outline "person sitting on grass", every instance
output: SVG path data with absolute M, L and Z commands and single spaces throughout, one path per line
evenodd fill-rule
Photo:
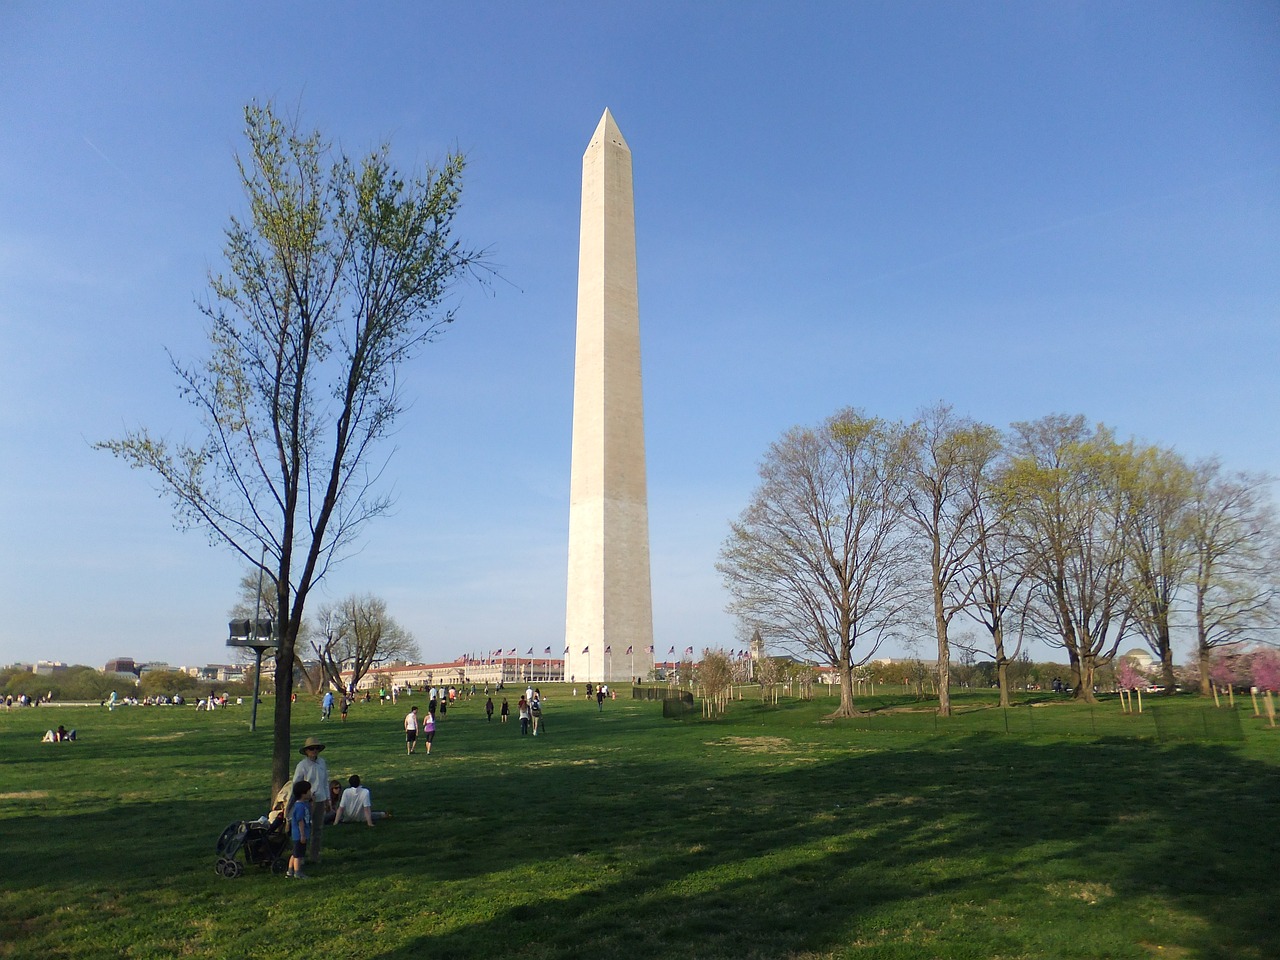
M 334 779 L 329 781 L 329 809 L 324 815 L 324 821 L 327 826 L 337 822 L 336 815 L 337 808 L 343 789 L 339 780 Z
M 293 783 L 293 803 L 289 815 L 290 826 L 293 849 L 286 873 L 286 877 L 304 879 L 302 870 L 312 829 L 311 786 L 307 780 L 300 780 Z
M 371 810 L 371 795 L 368 788 L 362 786 L 359 775 L 352 775 L 349 779 L 349 786 L 342 793 L 338 803 L 334 823 L 364 821 L 370 828 L 374 825 L 373 820 L 390 816 L 385 812 Z

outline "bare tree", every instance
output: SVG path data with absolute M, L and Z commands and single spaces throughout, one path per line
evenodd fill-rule
M 964 535 L 972 539 L 965 563 L 960 566 L 951 585 L 955 601 L 970 618 L 984 627 L 989 644 L 967 641 L 962 644 L 969 653 L 982 653 L 991 658 L 995 666 L 1001 706 L 1010 706 L 1009 664 L 1020 654 L 1023 640 L 1020 611 L 1025 601 L 1025 587 L 1028 570 L 1018 538 L 1014 537 L 1008 499 L 1001 496 L 994 479 L 1003 472 L 1003 451 L 996 451 L 982 470 L 966 472 L 963 481 L 970 485 L 969 498 L 974 507 Z
M 1084 418 L 1052 415 L 1033 422 L 1014 424 L 1011 458 L 1004 472 L 1002 485 L 1031 584 L 1026 622 L 1050 643 L 1063 647 L 1069 655 L 1076 698 L 1094 702 L 1094 674 L 1114 657 L 1128 625 L 1127 583 L 1128 555 L 1122 502 L 1119 494 L 1117 445 L 1106 427 L 1089 428 Z
M 322 668 L 325 682 L 343 690 L 346 685 L 341 674 L 351 671 L 350 683 L 354 686 L 369 672 L 391 662 L 418 658 L 421 654 L 413 636 L 387 614 L 387 603 L 381 598 L 366 594 L 362 596 L 353 595 L 339 602 L 322 606 L 317 613 L 311 646 Z
M 1001 450 L 1000 433 L 993 427 L 957 416 L 949 405 L 938 404 L 923 411 L 909 429 L 910 456 L 907 462 L 909 480 L 904 501 L 905 516 L 916 527 L 919 540 L 927 551 L 933 626 L 937 644 L 937 681 L 940 716 L 950 716 L 950 645 L 948 631 L 953 618 L 967 605 L 967 597 L 955 588 L 979 543 L 973 532 L 983 491 L 979 482 Z
M 205 439 L 196 445 L 154 437 L 144 428 L 100 445 L 132 465 L 153 472 L 173 503 L 180 527 L 199 528 L 275 578 L 280 623 L 272 771 L 276 789 L 288 778 L 291 764 L 290 727 L 294 656 L 310 590 L 359 537 L 366 521 L 387 511 L 391 498 L 375 489 L 386 462 L 375 460 L 377 447 L 403 409 L 402 367 L 455 317 L 443 304 L 455 281 L 476 266 L 478 258 L 450 236 L 459 205 L 464 158 L 449 154 L 442 166 L 405 179 L 391 166 L 385 145 L 357 163 L 267 106 L 250 105 L 245 111 L 248 154 L 236 158 L 249 210 L 248 220 L 232 217 L 224 253 L 229 273 L 209 275 L 211 299 L 200 307 L 209 323 L 209 357 L 194 366 L 172 361 L 182 393 L 198 410 Z
M 838 671 L 842 698 L 835 716 L 852 716 L 852 670 L 872 657 L 881 644 L 898 629 L 913 598 L 911 579 L 912 557 L 903 526 L 907 447 L 899 427 L 844 409 L 815 429 L 794 428 L 771 446 L 760 468 L 761 483 L 725 542 L 717 565 L 733 598 L 730 609 L 774 641 L 810 652 Z
M 1192 560 L 1191 581 L 1201 693 L 1210 694 L 1211 662 L 1215 649 L 1252 640 L 1271 638 L 1280 620 L 1280 588 L 1276 572 L 1280 565 L 1280 536 L 1274 510 L 1266 495 L 1271 479 L 1252 473 L 1226 474 L 1215 459 L 1196 464 L 1190 516 Z

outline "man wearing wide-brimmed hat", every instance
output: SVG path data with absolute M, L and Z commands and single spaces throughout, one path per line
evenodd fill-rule
M 325 748 L 325 743 L 314 737 L 308 737 L 300 751 L 304 758 L 297 765 L 292 780 L 296 782 L 304 780 L 310 783 L 312 788 L 312 827 L 308 844 L 307 861 L 313 863 L 319 863 L 321 856 L 322 830 L 325 815 L 328 811 L 329 803 L 328 775 L 327 763 L 320 755 Z

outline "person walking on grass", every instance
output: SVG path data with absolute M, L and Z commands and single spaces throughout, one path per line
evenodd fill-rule
M 519 700 L 517 705 L 521 731 L 522 736 L 528 734 L 530 725 L 531 715 L 529 703 L 527 699 L 522 695 Z
M 422 732 L 423 738 L 426 744 L 426 750 L 427 756 L 431 754 L 434 735 L 436 727 L 436 718 L 429 713 L 422 719 Z
M 293 846 L 292 854 L 288 863 L 286 877 L 291 878 L 305 879 L 302 866 L 312 834 L 312 789 L 310 783 L 304 779 L 293 782 L 293 803 L 289 816 L 290 830 Z
M 488 697 L 485 706 L 485 710 L 487 721 L 491 722 L 494 711 L 494 705 L 492 697 Z
M 500 713 L 500 723 L 508 723 L 509 714 L 510 710 L 508 700 L 504 696 L 502 703 Z
M 420 723 L 417 706 L 414 705 L 404 719 L 404 726 L 406 737 L 407 755 L 411 755 L 415 753 L 416 745 Z

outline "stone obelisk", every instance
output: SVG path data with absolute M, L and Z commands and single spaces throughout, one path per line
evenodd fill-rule
M 565 680 L 603 682 L 625 681 L 632 676 L 647 677 L 653 666 L 652 612 L 631 151 L 607 108 L 583 156 L 571 477 L 566 628 Z

